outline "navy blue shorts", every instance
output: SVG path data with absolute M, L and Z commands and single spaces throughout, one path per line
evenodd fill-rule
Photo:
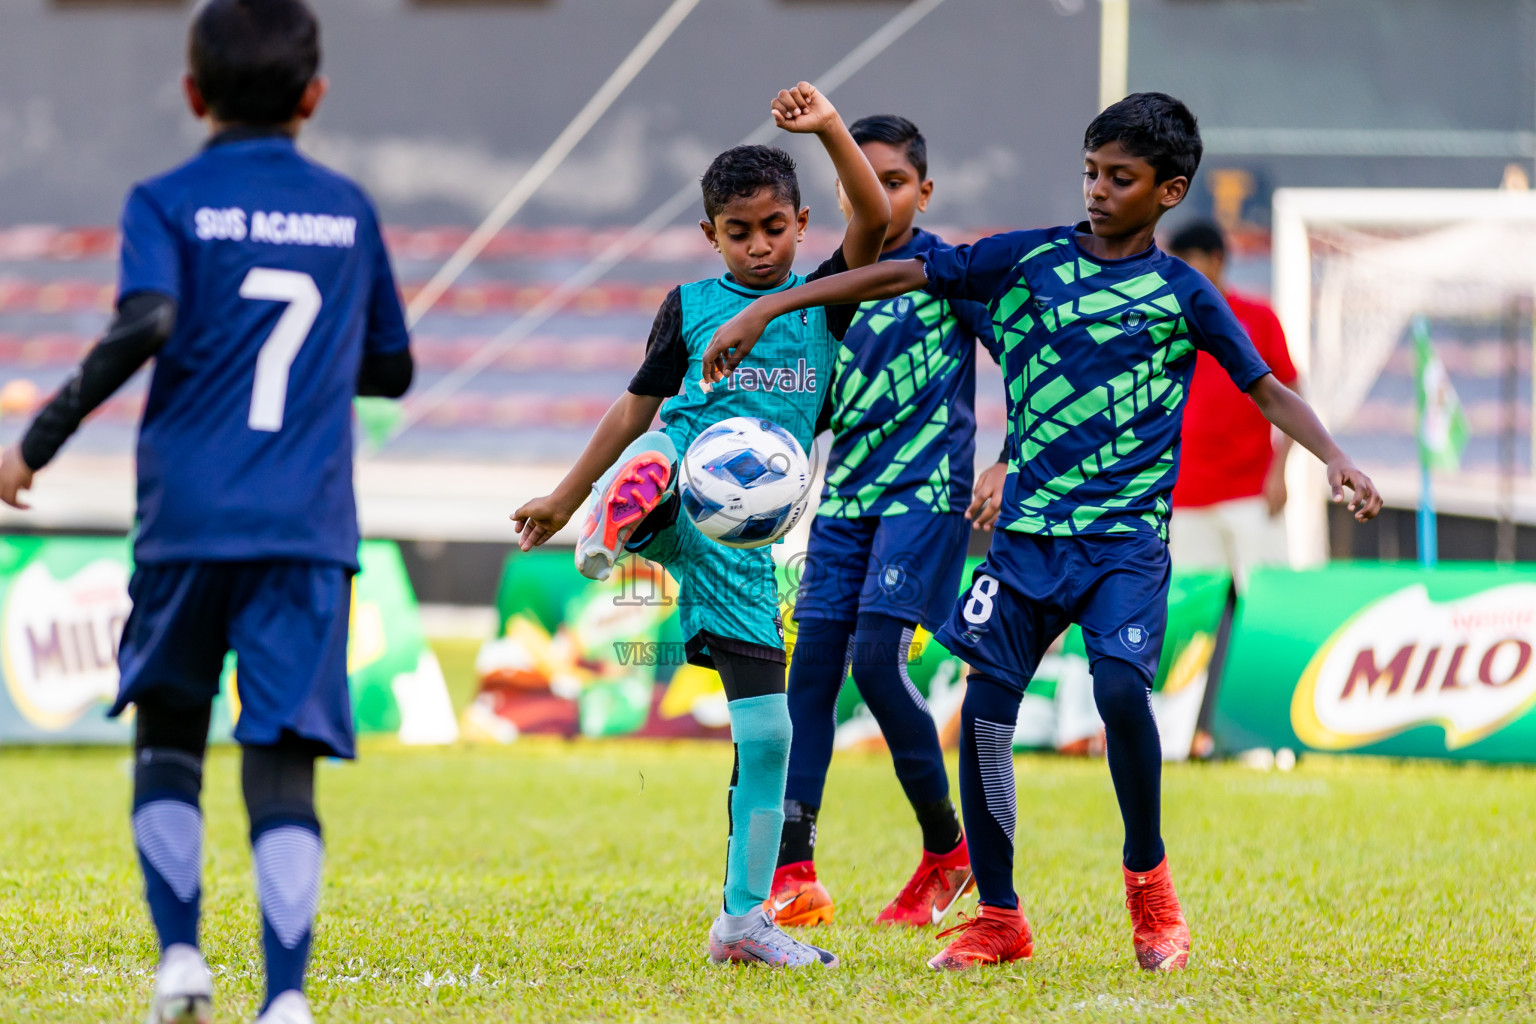
M 1157 671 L 1167 619 L 1167 595 L 1171 571 L 1167 545 L 1156 536 L 1139 534 L 1063 538 L 997 531 L 987 556 L 934 639 L 971 666 L 1023 693 L 1050 644 L 1074 621 L 1081 626 L 1091 665 L 1101 658 L 1117 658 L 1136 666 L 1151 684 Z
M 355 757 L 354 726 L 346 672 L 352 570 L 339 564 L 289 561 L 175 563 L 138 566 L 129 584 L 132 608 L 119 649 L 120 690 L 111 714 L 120 714 L 128 704 L 150 693 L 173 702 L 193 704 L 211 700 L 217 693 L 227 651 L 236 652 L 238 713 L 233 736 L 241 745 L 270 746 L 288 735 L 319 743 L 339 758 Z
M 795 610 L 796 619 L 826 619 L 851 622 L 861 613 L 874 613 L 933 629 L 948 616 L 960 587 L 971 526 L 961 513 L 908 512 L 897 515 L 854 518 L 817 516 L 813 522 Z

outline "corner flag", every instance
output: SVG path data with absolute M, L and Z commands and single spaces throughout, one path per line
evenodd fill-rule
M 1423 317 L 1416 317 L 1411 327 L 1416 352 L 1418 411 L 1417 433 L 1422 465 L 1428 469 L 1455 470 L 1459 468 L 1461 455 L 1468 439 L 1469 425 L 1464 411 L 1446 370 L 1430 339 L 1427 323 Z

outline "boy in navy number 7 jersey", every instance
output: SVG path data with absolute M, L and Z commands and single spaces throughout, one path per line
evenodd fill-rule
M 302 989 L 319 891 L 323 841 L 313 799 L 316 756 L 355 756 L 346 662 L 349 611 L 359 540 L 352 484 L 352 396 L 400 396 L 413 375 L 406 328 L 374 210 L 360 187 L 299 155 L 294 134 L 323 98 L 317 21 L 302 0 L 209 0 L 196 14 L 190 32 L 188 102 L 212 133 L 202 152 L 185 165 L 135 186 L 125 205 L 117 314 L 106 335 L 0 462 L 0 499 L 12 504 L 85 417 L 152 357 L 155 365 L 138 441 L 138 516 L 131 612 L 120 646 L 121 691 L 112 713 L 137 705 L 132 826 L 161 953 L 149 1023 L 207 1021 L 211 1012 L 211 977 L 197 948 L 203 827 L 199 799 L 210 712 L 228 649 L 236 652 L 241 713 L 236 724 L 267 965 L 263 1024 L 304 1024 L 312 1019 Z
M 1104 111 L 1088 126 L 1083 147 L 1086 222 L 1052 229 L 1014 232 L 856 270 L 757 301 L 720 329 L 703 359 L 707 380 L 741 357 L 769 321 L 801 305 L 892 297 L 919 287 L 938 297 L 986 302 L 1001 345 L 1009 414 L 1009 464 L 996 533 L 988 555 L 935 639 L 973 666 L 962 710 L 961 798 L 981 911 L 929 965 L 954 970 L 1030 957 L 1033 940 L 1012 885 L 1016 798 L 1011 747 L 1020 699 L 1048 645 L 1073 621 L 1081 625 L 1092 665 L 1095 699 L 1106 726 L 1108 761 L 1125 829 L 1123 876 L 1137 959 L 1144 969 L 1182 969 L 1189 956 L 1189 931 L 1172 883 L 1160 830 L 1160 744 L 1148 696 L 1161 651 L 1169 574 L 1166 542 L 1170 492 L 1176 476 L 1183 402 L 1197 349 L 1209 351 L 1267 418 L 1325 462 L 1335 502 L 1352 489 L 1351 509 L 1362 522 L 1378 512 L 1381 500 L 1369 478 L 1341 451 L 1304 401 L 1274 378 L 1223 299 L 1203 276 L 1153 244 L 1155 224 L 1186 195 L 1203 149 L 1194 117 L 1182 103 L 1162 93 L 1130 95 Z

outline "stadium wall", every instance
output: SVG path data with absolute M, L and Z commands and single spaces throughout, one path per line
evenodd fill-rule
M 1238 235 L 1237 284 L 1259 294 L 1269 291 L 1269 194 L 1280 185 L 1490 186 L 1512 162 L 1529 167 L 1536 114 L 1536 0 L 1339 0 L 1325 4 L 1139 0 L 1130 7 L 1129 87 L 1172 90 L 1201 113 L 1209 148 L 1185 215 L 1214 214 Z M 334 88 L 303 144 L 360 179 L 377 195 L 406 290 L 417 288 L 563 125 L 667 4 L 664 0 L 482 0 L 324 0 L 326 69 Z M 194 151 L 201 129 L 185 114 L 178 85 L 188 3 L 129 0 L 6 0 L 0 26 L 0 442 L 13 441 L 36 402 L 62 380 L 104 324 L 114 270 L 116 212 L 126 185 Z M 418 391 L 443 377 L 605 244 L 762 119 L 769 89 L 829 66 L 903 6 L 895 0 L 704 0 L 552 180 L 417 331 Z M 491 584 L 483 567 L 512 540 L 506 512 L 556 479 L 637 362 L 656 302 L 673 282 L 717 273 L 717 263 L 686 218 L 402 436 L 366 457 L 358 479 L 365 531 L 400 540 L 426 600 L 485 600 Z M 893 108 L 926 129 L 938 188 L 928 224 L 956 241 L 996 227 L 1054 223 L 1079 215 L 1077 145 L 1098 100 L 1099 6 L 1087 0 L 949 0 L 835 95 L 847 116 Z M 0 529 L 125 532 L 132 518 L 131 438 L 143 392 L 142 378 L 96 415 L 45 478 L 30 517 L 0 514 Z M 806 262 L 825 256 L 837 239 L 830 175 L 812 141 L 783 139 L 801 159 L 813 224 Z M 1002 404 L 995 370 L 984 364 L 978 385 L 979 452 L 988 459 L 1002 432 Z M 1446 519 L 1441 546 L 1478 552 L 1491 523 Z M 1374 424 L 1412 417 L 1395 369 Z M 1389 485 L 1389 501 L 1405 509 L 1416 501 L 1416 479 Z M 1339 552 L 1375 550 L 1363 531 Z M 1402 442 L 1404 431 L 1368 428 L 1374 439 Z M 1391 453 L 1365 450 L 1373 470 Z M 1462 345 L 1475 361 L 1486 338 Z M 1536 505 L 1515 517 L 1536 522 Z

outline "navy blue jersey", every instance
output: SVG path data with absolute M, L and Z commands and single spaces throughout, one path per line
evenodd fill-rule
M 119 298 L 140 292 L 161 292 L 179 304 L 174 332 L 157 356 L 138 442 L 138 563 L 300 558 L 357 566 L 358 531 L 352 477 L 352 405 L 363 355 L 404 350 L 409 338 L 373 206 L 358 185 L 302 156 L 286 134 L 235 131 L 218 137 L 194 159 L 131 190 L 123 215 Z
M 913 510 L 944 513 L 964 510 L 969 503 L 973 477 L 975 429 L 975 356 L 978 337 L 997 358 L 988 310 L 979 303 L 936 298 L 918 290 L 901 296 L 862 304 L 839 349 L 831 395 L 833 439 L 819 515 L 842 517 L 890 516 Z M 909 259 L 945 244 L 936 235 L 918 229 L 905 245 L 882 255 L 880 259 Z
M 1129 259 L 1105 260 L 1089 255 L 1076 241 L 1087 225 L 993 235 L 970 246 L 932 250 L 923 255 L 930 294 L 987 303 L 1000 345 L 1009 417 L 1009 468 L 999 525 L 1017 532 L 1062 536 L 1150 532 L 1166 540 L 1170 493 L 1176 477 L 1183 406 L 1197 348 L 1209 352 L 1243 391 L 1270 371 L 1223 298 L 1203 275 L 1154 246 Z

